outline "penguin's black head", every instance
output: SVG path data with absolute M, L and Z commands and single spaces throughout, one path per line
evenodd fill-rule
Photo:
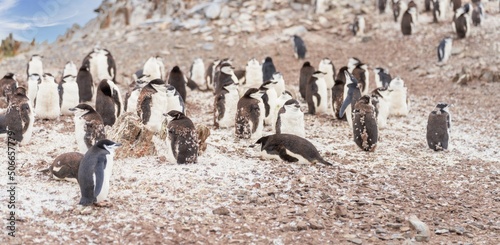
M 14 79 L 15 74 L 10 72 L 9 72 L 2 78 L 7 79 Z
M 122 144 L 118 143 L 117 143 L 107 139 L 101 139 L 103 140 L 99 140 L 95 145 L 97 147 L 106 150 L 111 153 L 112 152 Z
M 95 111 L 93 107 L 87 104 L 84 104 L 82 103 L 73 108 L 71 108 L 68 110 L 76 112 L 79 111 L 86 112 L 84 113 L 91 111 Z
M 271 57 L 266 57 L 264 62 L 267 63 L 272 63 L 273 61 Z
M 259 89 L 257 88 L 250 88 L 245 92 L 244 97 L 246 97 L 250 98 L 251 95 L 255 93 L 258 93 L 259 91 Z
M 182 73 L 182 72 L 178 66 L 174 66 L 172 70 L 171 69 L 171 73 Z
M 26 89 L 23 87 L 17 87 L 16 91 L 15 89 L 15 94 L 17 95 L 21 95 L 26 96 Z
M 309 61 L 305 61 L 307 62 L 304 62 L 302 67 L 311 67 L 311 65 Z
M 149 84 L 154 85 L 165 85 L 165 81 L 161 79 L 155 79 L 151 81 L 150 80 Z
M 99 83 L 98 89 L 103 92 L 106 96 L 112 96 L 111 88 L 108 82 L 110 80 L 104 79 Z
M 287 94 L 291 97 L 293 97 L 291 92 L 290 92 L 287 90 L 286 90 L 282 92 L 282 96 L 283 94 Z
M 174 120 L 178 120 L 186 117 L 185 116 L 182 112 L 176 110 L 172 110 L 167 113 L 166 113 L 162 115 L 166 116 L 169 122 Z
M 263 136 L 265 137 L 261 137 L 260 140 L 259 138 L 255 144 L 261 144 L 261 152 L 264 148 L 264 147 L 266 144 L 270 136 Z
M 286 106 L 292 105 L 297 108 L 300 108 L 300 104 L 297 100 L 293 99 L 289 99 L 291 100 L 286 101 L 284 105 L 288 105 Z
M 441 111 L 445 111 L 447 112 L 449 107 L 450 106 L 446 103 L 441 102 L 437 104 L 436 108 L 440 110 Z
M 335 79 L 340 80 L 344 81 L 345 84 L 345 72 L 348 71 L 348 67 L 346 66 L 344 66 L 340 68 L 338 73 L 337 74 L 337 78 Z
M 363 95 L 358 101 L 357 103 L 369 104 L 370 102 L 370 96 L 366 95 Z

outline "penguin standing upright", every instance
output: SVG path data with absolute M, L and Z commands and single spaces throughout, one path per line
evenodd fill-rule
M 306 99 L 306 90 L 307 84 L 309 80 L 315 71 L 314 67 L 312 66 L 311 65 L 309 61 L 305 61 L 300 71 L 299 82 L 299 90 L 300 94 L 303 99 Z
M 113 57 L 111 53 L 107 49 L 103 49 L 96 46 L 93 51 L 88 54 L 84 59 L 82 63 L 82 66 L 87 63 L 88 63 L 89 70 L 92 76 L 93 81 L 102 81 L 103 79 L 107 79 L 115 81 L 116 71 L 116 65 Z
M 413 16 L 414 16 L 416 11 L 415 8 L 407 8 L 409 9 L 404 12 L 401 22 L 401 30 L 403 35 L 411 35 L 414 24 Z
M 403 116 L 407 116 L 409 112 L 408 100 L 407 93 L 407 88 L 404 83 L 404 82 L 400 77 L 396 77 L 390 82 L 388 89 L 390 93 L 390 99 L 389 97 L 390 105 L 390 110 L 389 108 L 390 115 Z
M 480 2 L 473 3 L 473 8 L 471 16 L 472 22 L 474 26 L 479 26 L 481 23 L 484 16 L 484 8 L 481 2 L 479 1 Z
M 308 106 L 308 110 L 309 114 L 314 114 L 312 115 L 326 113 L 327 111 L 328 98 L 327 97 L 328 92 L 327 91 L 328 89 L 324 78 L 325 74 L 320 71 L 315 71 L 309 80 L 306 89 L 306 99 Z
M 77 71 L 76 67 L 74 63 L 70 61 L 65 66 L 62 79 L 59 83 L 58 87 L 59 93 L 59 101 L 61 109 L 61 115 L 70 115 L 74 114 L 68 109 L 73 108 L 79 104 L 79 96 L 78 85 L 76 81 L 77 75 Z
M 205 74 L 206 86 L 207 90 L 213 90 L 214 92 L 214 76 L 216 68 L 220 63 L 222 61 L 219 59 L 215 59 L 214 61 L 210 63 L 205 72 Z
M 186 101 L 186 86 L 187 82 L 185 79 L 185 77 L 182 72 L 178 66 L 174 66 L 169 75 L 168 84 L 169 84 L 175 87 L 175 88 L 182 98 L 185 103 Z
M 112 126 L 115 122 L 117 118 L 121 115 L 122 111 L 122 107 L 123 105 L 119 89 L 114 83 L 114 82 L 108 79 L 103 79 L 100 83 L 97 90 L 96 103 L 96 110 L 102 117 L 104 125 Z
M 128 112 L 136 112 L 137 110 L 137 104 L 141 90 L 148 84 L 146 81 L 139 79 L 135 79 L 135 85 L 133 89 L 126 94 L 125 107 L 124 105 L 125 110 L 123 111 Z
M 305 43 L 302 38 L 296 35 L 293 35 L 294 50 L 294 54 L 296 59 L 305 59 L 306 53 L 307 53 L 307 49 Z
M 345 73 L 343 73 L 349 69 L 345 66 L 340 69 L 334 84 L 333 88 L 331 89 L 332 99 L 332 109 L 334 114 L 337 119 L 345 120 L 347 118 L 344 116 L 340 116 L 339 114 L 342 104 L 344 100 L 344 89 L 346 81 Z
M 264 112 L 260 108 L 260 104 L 263 104 L 261 99 L 263 92 L 256 88 L 251 88 L 246 91 L 243 97 L 240 98 L 237 105 L 237 112 L 235 122 L 235 134 L 237 138 L 249 139 L 253 139 L 260 138 L 262 134 L 263 125 L 264 117 Z
M 165 79 L 165 66 L 161 57 L 157 56 L 155 57 L 150 57 L 145 63 L 142 70 L 142 75 L 141 80 L 148 82 L 155 79 Z
M 362 94 L 368 94 L 369 92 L 369 75 L 368 66 L 360 61 L 358 58 L 352 57 L 348 59 L 348 70 L 357 80 L 360 89 Z
M 271 80 L 275 81 L 276 83 L 274 86 L 275 91 L 278 96 L 282 94 L 285 90 L 285 81 L 283 75 L 279 72 L 275 72 Z
M 273 61 L 271 57 L 266 57 L 262 65 L 262 69 L 263 77 L 262 81 L 267 81 L 271 79 L 273 75 L 276 71 Z
M 305 137 L 304 114 L 300 109 L 300 105 L 298 101 L 294 99 L 290 99 L 284 104 L 282 108 L 279 110 L 275 128 L 276 134 L 293 134 L 301 137 Z
M 353 114 L 353 134 L 355 143 L 362 149 L 365 151 L 374 151 L 377 145 L 378 139 L 378 132 L 377 121 L 375 113 L 375 109 L 371 102 L 371 97 L 367 95 L 364 95 L 357 101 L 354 107 Z
M 299 136 L 291 134 L 275 134 L 260 138 L 255 144 L 261 144 L 261 157 L 265 159 L 272 159 L 283 160 L 289 162 L 297 162 L 301 164 L 310 164 L 321 163 L 327 165 L 333 165 L 323 159 L 314 145 L 307 140 Z
M 150 82 L 141 90 L 137 104 L 137 112 L 142 122 L 146 127 L 154 132 L 159 132 L 163 121 L 163 114 L 166 113 L 167 97 L 166 93 L 167 89 L 164 81 L 160 79 L 155 79 Z
M 446 63 L 451 55 L 452 45 L 453 40 L 452 39 L 451 37 L 447 37 L 442 40 L 441 41 L 438 46 L 437 49 L 438 62 L 441 63 Z
M 87 152 L 88 149 L 98 141 L 106 138 L 105 130 L 103 120 L 100 114 L 95 111 L 93 107 L 87 104 L 82 103 L 71 109 L 74 113 L 75 137 L 80 152 L 83 153 Z
M 381 88 L 387 88 L 392 78 L 388 70 L 381 67 L 378 67 L 374 69 L 375 77 L 375 83 L 377 88 L 383 87 Z
M 224 84 L 219 92 L 215 95 L 214 104 L 214 126 L 217 128 L 227 128 L 231 127 L 235 125 L 235 117 L 237 110 L 237 103 L 236 103 L 239 99 L 238 85 L 231 80 L 229 82 Z
M 354 36 L 363 35 L 364 35 L 365 29 L 365 20 L 363 16 L 361 15 L 356 15 L 355 19 L 353 24 L 350 25 L 350 28 Z
M 16 75 L 12 73 L 7 73 L 0 81 L 0 98 L 5 98 L 5 102 L 8 106 L 9 98 L 9 97 L 13 95 L 15 92 L 18 86 L 18 82 L 16 78 Z
M 387 1 L 388 0 L 377 0 L 377 6 L 379 10 L 379 14 L 384 14 L 385 12 Z
M 320 62 L 318 66 L 318 71 L 325 73 L 325 74 L 324 78 L 326 83 L 328 94 L 328 101 L 332 101 L 332 89 L 335 83 L 335 67 L 332 62 L 329 58 L 325 58 L 320 61 Z M 329 102 L 328 104 L 331 106 Z
M 238 79 L 235 74 L 234 71 L 233 67 L 228 63 L 222 63 L 220 66 L 219 71 L 217 71 L 217 75 L 215 77 L 215 94 L 217 94 L 221 90 L 224 85 L 224 84 L 232 82 L 236 84 L 238 84 Z
M 35 107 L 35 113 L 38 118 L 43 119 L 56 119 L 59 117 L 60 113 L 58 85 L 55 81 L 54 77 L 49 73 L 45 73 L 43 76 L 42 82 L 39 84 L 36 98 Z
M 392 8 L 394 20 L 396 23 L 398 19 L 402 8 L 401 7 L 401 0 L 392 0 Z
M 243 88 L 247 89 L 251 88 L 255 88 L 259 87 L 262 83 L 263 74 L 262 67 L 257 59 L 253 58 L 252 58 L 250 59 L 249 59 L 246 65 L 245 71 L 245 85 Z
M 350 127 L 352 128 L 353 126 L 352 112 L 355 104 L 361 96 L 361 92 L 358 86 L 358 82 L 354 76 L 347 71 L 344 71 L 345 78 L 346 80 L 346 84 L 344 88 L 344 100 L 340 109 L 339 113 L 339 117 L 343 117 L 345 113 L 346 114 L 346 118 L 348 122 Z
M 92 75 L 90 72 L 90 63 L 88 62 L 84 62 L 78 71 L 76 81 L 78 85 L 79 99 L 79 103 L 83 103 L 92 104 L 95 92 L 94 90 L 95 86 L 93 80 Z
M 115 149 L 121 145 L 121 144 L 105 139 L 99 141 L 86 152 L 80 163 L 78 171 L 78 181 L 81 193 L 81 198 L 78 204 L 86 206 L 96 203 L 100 203 L 107 199 L 109 193 L 110 181 L 113 165 L 113 158 Z
M 285 91 L 280 94 L 276 101 L 276 108 L 275 106 L 276 117 L 274 118 L 277 118 L 277 115 L 279 111 L 288 100 L 293 99 L 294 99 L 291 93 L 290 92 L 285 90 Z
M 164 115 L 167 117 L 168 125 L 167 123 L 168 134 L 166 139 L 169 153 L 170 157 L 174 160 L 179 164 L 183 164 L 196 163 L 198 155 L 198 135 L 195 127 L 192 121 L 181 112 L 179 111 L 173 110 Z
M 202 88 L 206 83 L 204 75 L 205 75 L 205 66 L 202 58 L 195 58 L 190 68 L 190 76 L 189 78 L 196 83 L 199 88 Z
M 376 114 L 378 128 L 385 128 L 387 125 L 387 119 L 389 115 L 390 105 L 390 93 L 387 88 L 381 87 L 379 87 L 371 92 L 371 98 L 370 103 L 374 106 L 375 110 L 375 116 Z
M 6 111 L 5 118 L 5 125 L 7 129 L 13 133 L 10 137 L 19 143 L 25 144 L 29 142 L 31 138 L 34 120 L 34 114 L 29 99 L 26 94 L 26 89 L 23 87 L 18 87 L 11 96 L 9 100 L 9 105 Z
M 42 77 L 44 73 L 43 68 L 42 56 L 35 54 L 30 58 L 30 59 L 27 65 L 27 69 L 28 87 L 28 91 L 27 95 L 29 98 L 32 106 L 35 106 L 35 101 L 38 89 L 38 84 L 41 83 L 41 77 Z
M 175 87 L 171 85 L 167 85 L 166 96 L 167 94 L 167 100 L 166 111 L 168 112 L 172 110 L 176 110 L 181 112 L 185 114 L 185 104 L 181 96 L 175 88 Z
M 453 25 L 454 28 L 458 38 L 464 38 L 468 36 L 470 31 L 470 25 L 469 16 L 468 14 L 470 9 L 470 5 L 466 4 L 461 8 L 459 8 L 455 14 L 454 18 Z
M 451 115 L 449 111 L 449 106 L 445 103 L 438 103 L 434 110 L 429 114 L 427 125 L 427 131 L 426 135 L 428 146 L 432 149 L 436 151 L 449 149 L 449 145 L 451 122 Z
M 274 127 L 276 122 L 275 114 L 276 115 L 274 110 L 276 105 L 277 95 L 275 88 L 277 81 L 273 80 L 270 80 L 265 82 L 260 86 L 259 90 L 263 91 L 264 93 L 262 97 L 262 99 L 264 107 L 264 125 L 271 125 L 271 126 L 274 131 Z

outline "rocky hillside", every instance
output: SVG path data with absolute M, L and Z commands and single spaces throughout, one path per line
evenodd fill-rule
M 337 69 L 345 65 L 349 57 L 358 57 L 372 69 L 379 66 L 388 68 L 393 76 L 400 76 L 408 86 L 411 109 L 408 117 L 389 117 L 387 128 L 381 129 L 379 143 L 375 152 L 365 153 L 354 144 L 348 123 L 334 119 L 332 115 L 305 115 L 306 136 L 333 166 L 295 164 L 261 159 L 259 149 L 248 146 L 255 142 L 235 141 L 234 130 L 213 129 L 213 93 L 189 90 L 187 112 L 196 125 L 207 125 L 211 130 L 205 153 L 198 158 L 198 164 L 179 165 L 166 161 L 161 151 L 155 156 L 119 159 L 115 161 L 109 197 L 112 206 L 107 208 L 83 208 L 77 205 L 81 193 L 75 183 L 56 181 L 37 170 L 46 167 L 61 153 L 75 151 L 73 117 L 62 117 L 54 121 L 35 120 L 32 141 L 18 153 L 18 239 L 0 236 L 1 244 L 62 243 L 227 244 L 231 243 L 280 244 L 416 244 L 428 240 L 430 244 L 498 244 L 500 227 L 500 184 L 499 115 L 498 102 L 499 82 L 500 24 L 498 2 L 484 1 L 486 16 L 481 26 L 472 28 L 470 37 L 454 40 L 451 58 L 445 65 L 437 63 L 436 48 L 442 37 L 456 37 L 448 21 L 432 24 L 432 14 L 423 11 L 423 1 L 417 1 L 420 10 L 414 35 L 404 37 L 388 8 L 385 14 L 379 14 L 372 1 L 352 0 L 325 1 L 328 7 L 318 10 L 307 1 L 270 0 L 258 1 L 104 1 L 98 10 L 100 16 L 82 27 L 75 27 L 52 44 L 41 44 L 33 50 L 0 61 L 0 75 L 12 70 L 25 80 L 26 63 L 33 53 L 43 54 L 46 71 L 58 74 L 69 59 L 78 64 L 95 45 L 109 49 L 114 55 L 124 95 L 132 74 L 152 55 L 162 56 L 167 70 L 178 64 L 185 73 L 195 57 L 202 57 L 206 63 L 215 58 L 231 57 L 236 68 L 243 68 L 249 58 L 271 56 L 277 69 L 284 75 L 287 89 L 297 95 L 299 70 L 303 62 L 294 59 L 290 34 L 301 34 L 308 48 L 307 58 L 316 68 L 321 58 L 330 57 Z M 428 113 L 441 101 L 452 104 L 452 147 L 448 151 L 435 152 L 427 148 L 425 133 Z M 354 36 L 348 28 L 358 14 L 363 14 L 367 26 L 364 35 Z M 7 179 L 7 171 L 0 171 L 0 179 Z M 8 206 L 1 204 L 0 211 L 6 214 Z M 302 111 L 307 111 L 306 102 L 300 101 Z M 371 87 L 375 86 L 371 72 Z

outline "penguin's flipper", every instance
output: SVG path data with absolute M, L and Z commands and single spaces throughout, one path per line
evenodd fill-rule
M 27 130 L 29 126 L 30 121 L 30 117 L 29 115 L 31 112 L 30 107 L 28 103 L 24 103 L 20 106 L 21 108 L 21 120 L 23 127 L 22 131 L 24 134 Z
M 62 84 L 66 82 L 63 80 L 65 79 L 61 80 L 58 86 L 59 102 L 59 107 L 63 106 L 62 105 L 63 98 L 63 94 L 64 90 L 62 85 L 64 85 Z
M 347 96 L 342 104 L 342 105 L 339 112 L 339 117 L 343 117 L 345 113 L 346 108 L 351 104 L 352 98 L 352 94 L 348 94 L 348 96 Z
M 278 152 L 281 159 L 288 162 L 298 162 L 298 159 L 294 157 L 287 154 L 286 149 L 286 148 L 282 146 L 278 146 Z
M 179 143 L 176 136 L 175 131 L 174 129 L 169 129 L 168 132 L 168 137 L 171 141 L 171 149 L 172 153 L 176 160 L 178 159 L 178 148 L 177 146 Z
M 151 96 L 145 96 L 140 105 L 138 106 L 140 110 L 138 110 L 139 117 L 141 118 L 143 123 L 145 124 L 150 121 L 149 120 L 151 116 L 151 108 L 152 100 Z
M 264 105 L 265 111 L 265 117 L 268 117 L 270 112 L 269 98 L 267 94 L 268 93 L 264 93 L 262 96 L 262 100 Z
M 112 97 L 114 102 L 117 107 L 117 111 L 116 113 L 117 117 L 119 117 L 121 113 L 122 109 L 122 104 L 119 92 L 117 90 L 113 89 Z
M 260 114 L 263 112 L 261 112 L 259 107 L 258 104 L 252 104 L 250 110 L 250 120 L 255 122 L 255 121 L 259 120 Z M 258 123 L 254 123 L 252 126 L 251 132 L 255 132 L 258 126 Z
M 215 106 L 217 114 L 216 115 L 217 121 L 221 120 L 222 118 L 225 114 L 225 110 L 224 101 L 225 97 L 224 93 L 221 93 L 216 97 L 215 102 Z
M 199 87 L 191 78 L 187 78 L 187 85 L 191 90 L 195 90 L 200 88 Z
M 104 179 L 104 170 L 106 167 L 107 160 L 105 155 L 101 155 L 103 156 L 98 157 L 98 162 L 96 163 L 95 170 L 95 180 L 94 197 L 97 197 L 100 193 L 103 185 Z

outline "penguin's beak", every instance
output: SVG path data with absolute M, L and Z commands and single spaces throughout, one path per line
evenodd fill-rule
M 296 109 L 297 108 L 300 108 L 300 105 L 299 104 L 295 104 Z
M 122 146 L 122 144 L 121 143 L 117 143 L 117 142 L 113 145 L 116 147 Z

